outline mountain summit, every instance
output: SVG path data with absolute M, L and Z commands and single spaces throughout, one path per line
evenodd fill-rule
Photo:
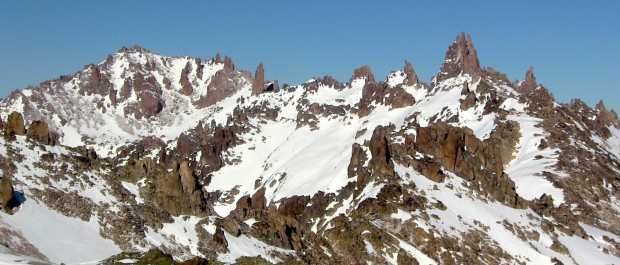
M 446 53 L 445 59 L 437 76 L 438 82 L 464 74 L 467 74 L 473 76 L 481 76 L 485 73 L 480 67 L 479 60 L 471 38 L 469 35 L 465 35 L 465 33 L 461 33 L 455 40 Z
M 404 264 L 620 264 L 620 123 L 615 112 L 600 102 L 594 109 L 578 99 L 560 104 L 544 86 L 537 83 L 531 67 L 523 81 L 512 83 L 502 72 L 481 67 L 471 37 L 461 33 L 449 48 L 437 78 L 429 86 L 419 80 L 410 61 L 384 78 L 376 77 L 367 65 L 354 70 L 346 84 L 327 76 L 291 86 L 265 80 L 262 63 L 253 74 L 236 68 L 230 56 L 207 59 L 161 56 L 138 46 L 121 49 L 99 64 L 89 64 L 78 72 L 18 91 L 0 101 L 0 170 L 0 262 L 79 263 L 151 262 L 155 259 L 171 263 L 185 261 L 201 263 Z

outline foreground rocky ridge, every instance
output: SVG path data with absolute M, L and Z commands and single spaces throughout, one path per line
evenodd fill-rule
M 3 175 L 0 196 L 4 212 L 0 217 L 2 244 L 20 253 L 55 262 L 80 262 L 76 260 L 64 260 L 62 243 L 56 249 L 39 242 L 29 226 L 18 222 L 43 211 L 55 219 L 71 217 L 70 230 L 79 228 L 97 245 L 114 246 L 89 258 L 103 259 L 119 252 L 144 252 L 155 247 L 181 261 L 196 257 L 231 264 L 243 256 L 260 256 L 270 263 L 344 264 L 378 263 L 409 264 L 517 263 L 552 264 L 620 263 L 620 235 L 618 191 L 620 176 L 620 126 L 616 113 L 600 103 L 593 109 L 578 100 L 565 104 L 557 104 L 547 89 L 537 84 L 531 67 L 522 82 L 512 83 L 496 69 L 480 67 L 471 38 L 461 33 L 449 48 L 439 74 L 429 85 L 420 82 L 410 62 L 379 82 L 368 65 L 356 69 L 347 84 L 326 76 L 293 87 L 265 81 L 263 64 L 259 65 L 253 77 L 247 72 L 237 70 L 229 57 L 207 60 L 161 57 L 139 47 L 121 50 L 99 65 L 88 65 L 82 72 L 21 91 L 0 102 L 4 132 L 0 154 Z M 48 98 L 74 103 L 74 109 L 51 103 Z M 86 245 L 83 252 L 95 252 Z

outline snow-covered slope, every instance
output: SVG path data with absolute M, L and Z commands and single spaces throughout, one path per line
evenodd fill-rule
M 377 82 L 368 65 L 357 69 L 345 85 L 329 77 L 315 78 L 299 85 L 281 87 L 233 68 L 231 61 L 163 57 L 140 48 L 122 49 L 99 65 L 90 65 L 78 73 L 17 92 L 0 103 L 3 121 L 14 111 L 24 112 L 27 127 L 35 120 L 44 120 L 61 141 L 40 141 L 31 126 L 26 136 L 20 135 L 15 116 L 4 125 L 5 137 L 0 140 L 0 161 L 4 178 L 10 178 L 19 203 L 0 215 L 0 231 L 3 235 L 0 259 L 23 255 L 53 262 L 82 263 L 96 262 L 114 254 L 158 248 L 180 260 L 197 257 L 231 264 L 243 256 L 260 256 L 273 263 L 292 259 L 311 264 L 413 264 L 461 263 L 466 264 L 620 264 L 620 203 L 617 195 L 620 188 L 620 126 L 614 112 L 598 106 L 595 110 L 578 102 L 558 104 L 543 86 L 536 85 L 531 68 L 523 82 L 511 83 L 501 73 L 480 67 L 470 38 L 460 35 L 450 48 L 439 76 L 429 85 L 419 82 L 410 64 Z
M 123 48 L 98 65 L 88 65 L 81 71 L 72 76 L 62 76 L 58 79 L 43 83 L 39 86 L 17 91 L 0 103 L 0 109 L 7 114 L 15 111 L 23 113 L 27 122 L 38 120 L 46 120 L 58 135 L 61 144 L 74 147 L 85 144 L 94 146 L 99 155 L 109 156 L 115 154 L 116 148 L 150 135 L 155 135 L 171 141 L 183 132 L 197 125 L 199 120 L 208 114 L 218 111 L 216 107 L 207 106 L 207 93 L 216 94 L 208 91 L 216 73 L 225 67 L 225 62 L 221 62 L 218 58 L 205 61 L 188 57 L 164 57 L 137 46 L 132 48 Z M 250 84 L 237 71 L 237 75 L 227 75 L 240 88 Z

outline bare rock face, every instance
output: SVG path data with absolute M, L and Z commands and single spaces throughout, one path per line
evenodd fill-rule
M 525 94 L 530 93 L 535 90 L 538 85 L 534 76 L 534 69 L 531 65 L 530 67 L 526 73 L 525 76 L 524 80 L 518 85 L 516 87 L 518 91 L 518 92 L 523 93 Z
M 388 132 L 387 128 L 382 126 L 377 126 L 374 130 L 371 139 L 369 143 L 369 147 L 371 154 L 371 158 L 369 164 L 369 168 L 374 175 L 378 175 L 384 177 L 392 177 L 395 175 L 393 162 L 392 161 L 392 155 L 389 147 L 388 140 L 387 136 Z
M 359 102 L 358 116 L 363 117 L 371 113 L 374 108 L 372 105 L 373 102 L 393 107 L 394 108 L 401 108 L 411 106 L 415 103 L 415 98 L 410 94 L 406 92 L 402 86 L 390 87 L 387 83 L 383 82 L 376 83 L 372 82 L 364 84 L 362 95 Z
M 112 91 L 112 84 L 106 75 L 102 73 L 98 65 L 90 64 L 85 66 L 85 71 L 79 74 L 79 79 L 83 81 L 80 87 L 79 93 L 83 95 L 88 95 L 95 94 L 104 95 L 108 94 L 111 89 Z
M 51 144 L 52 142 L 52 138 L 48 128 L 48 124 L 46 122 L 42 121 L 34 121 L 30 126 L 27 132 L 27 137 L 31 139 L 35 140 L 45 145 Z
M 366 180 L 370 178 L 370 173 L 367 168 L 364 167 L 365 162 L 368 158 L 367 159 L 366 153 L 363 149 L 362 146 L 355 142 L 352 147 L 352 154 L 350 162 L 348 166 L 348 177 L 351 178 L 356 176 L 358 185 L 360 188 L 366 181 Z
M 220 52 L 218 52 L 213 59 L 213 60 L 215 64 L 218 64 L 222 63 L 220 54 L 218 53 Z
M 470 36 L 463 33 L 461 33 L 450 47 L 446 54 L 444 62 L 441 67 L 440 72 L 437 77 L 437 81 L 442 81 L 450 78 L 459 76 L 461 74 L 469 74 L 473 76 L 483 76 L 484 72 L 480 66 L 478 57 Z
M 413 67 L 410 62 L 406 61 L 405 62 L 404 72 L 406 76 L 404 83 L 406 85 L 411 86 L 417 84 L 419 84 L 419 79 Z
M 14 199 L 14 192 L 12 184 L 10 179 L 8 176 L 4 176 L 0 181 L 0 208 L 6 211 L 9 211 L 12 203 L 13 203 Z
M 142 75 L 136 75 L 135 86 L 135 90 L 139 93 L 138 95 L 140 111 L 144 117 L 148 118 L 160 112 L 163 108 L 163 100 L 161 97 L 162 92 L 154 76 L 150 75 L 147 78 Z
M 22 114 L 18 112 L 13 112 L 8 116 L 7 120 L 7 124 L 5 128 L 6 133 L 10 135 L 25 135 L 26 131 Z
M 476 138 L 471 129 L 454 127 L 440 121 L 427 127 L 421 127 L 417 129 L 416 146 L 419 151 L 433 156 L 444 168 L 453 172 L 460 177 L 471 182 L 476 190 L 487 193 L 500 202 L 512 207 L 523 207 L 523 200 L 516 193 L 515 183 L 503 172 L 504 161 L 502 157 L 513 153 L 505 150 L 513 150 L 515 141 L 495 141 L 483 142 Z M 498 126 L 499 130 L 504 130 L 515 131 L 515 124 L 503 126 Z M 510 133 L 496 132 L 497 138 Z
M 126 80 L 119 94 L 123 100 L 129 98 L 132 92 L 136 94 L 138 99 L 138 104 L 128 106 L 125 110 L 125 115 L 129 115 L 133 113 L 137 119 L 144 118 L 149 118 L 157 114 L 163 110 L 164 102 L 161 97 L 162 91 L 156 79 L 153 75 L 145 75 L 139 72 L 137 72 L 133 81 Z
M 183 191 L 187 193 L 191 193 L 195 191 L 197 186 L 196 180 L 194 177 L 192 169 L 190 168 L 189 161 L 187 160 L 183 160 L 180 165 L 179 168 L 179 174 L 181 179 L 181 183 L 183 188 Z
M 181 94 L 185 95 L 187 96 L 192 94 L 193 92 L 193 88 L 189 80 L 189 76 L 188 76 L 191 70 L 191 65 L 189 61 L 181 72 L 180 81 L 179 80 L 181 87 Z
M 466 96 L 465 99 L 460 99 L 461 104 L 460 105 L 460 109 L 463 110 L 467 110 L 475 105 L 478 100 L 475 93 L 469 89 L 469 86 L 467 82 L 465 82 L 461 94 Z
M 596 118 L 596 122 L 600 125 L 604 126 L 610 124 L 618 124 L 618 118 L 616 112 L 613 110 L 607 110 L 607 109 L 603 101 L 601 100 L 595 107 L 599 112 L 599 113 Z
M 260 94 L 264 92 L 265 86 L 264 68 L 262 63 L 260 63 L 257 68 L 255 73 L 254 80 L 252 86 L 252 95 L 256 95 Z
M 245 82 L 246 78 L 242 73 L 237 72 L 231 58 L 227 56 L 225 56 L 223 68 L 216 73 L 212 78 L 211 81 L 207 87 L 207 95 L 194 102 L 197 107 L 201 108 L 210 106 L 228 97 L 236 92 L 240 87 L 244 87 L 242 82 Z
M 376 82 L 375 79 L 374 74 L 373 74 L 369 65 L 365 65 L 361 67 L 356 69 L 353 71 L 353 75 L 351 78 L 351 80 L 359 78 L 364 78 L 366 79 L 366 83 L 372 83 Z
M 227 71 L 233 71 L 235 70 L 235 66 L 233 62 L 231 57 L 227 56 L 226 55 L 224 61 L 224 65 L 223 69 Z
M 415 258 L 411 256 L 408 252 L 401 248 L 398 253 L 397 258 L 397 264 L 400 265 L 418 265 L 419 263 Z

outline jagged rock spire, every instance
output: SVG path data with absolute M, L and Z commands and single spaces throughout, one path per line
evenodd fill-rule
M 518 91 L 521 93 L 529 93 L 533 91 L 538 86 L 536 80 L 534 76 L 534 69 L 531 65 L 526 73 L 524 79 L 517 87 Z
M 252 86 L 252 95 L 256 95 L 261 94 L 264 90 L 265 83 L 264 72 L 264 68 L 262 63 L 260 63 L 257 68 L 255 74 L 254 80 Z
M 484 75 L 484 71 L 480 67 L 478 56 L 470 36 L 462 32 L 455 40 L 446 53 L 445 59 L 442 65 L 439 73 L 437 77 L 437 81 L 441 81 L 450 78 L 458 76 L 461 74 L 468 74 L 476 76 L 480 76 Z
M 233 62 L 231 57 L 227 56 L 225 56 L 224 63 L 224 67 L 222 68 L 228 71 L 232 71 L 235 70 L 235 66 Z
M 406 85 L 414 85 L 419 83 L 419 79 L 415 71 L 410 62 L 406 61 L 405 62 L 404 72 L 406 76 L 404 83 Z
M 613 123 L 617 124 L 618 120 L 618 118 L 617 113 L 613 110 L 608 110 L 605 105 L 602 99 L 598 102 L 595 107 L 599 112 L 599 113 L 596 119 L 597 122 L 602 125 L 609 125 L 607 124 Z
M 376 81 L 374 76 L 369 65 L 365 65 L 363 66 L 358 68 L 353 71 L 353 76 L 351 77 L 351 81 L 358 78 L 365 78 L 367 83 L 375 83 Z
M 215 55 L 214 59 L 214 63 L 216 64 L 218 64 L 222 63 L 220 54 L 219 52 Z

